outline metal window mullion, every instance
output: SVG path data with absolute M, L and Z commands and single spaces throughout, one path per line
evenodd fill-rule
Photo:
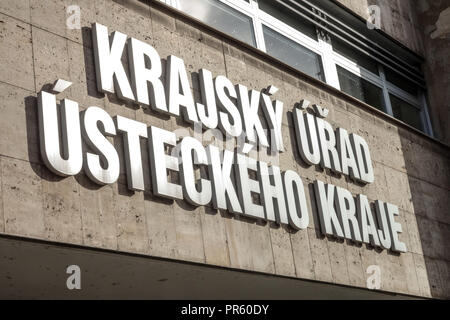
M 423 107 L 421 111 L 421 117 L 423 122 L 425 126 L 425 130 L 431 137 L 435 137 L 434 136 L 433 128 L 432 128 L 430 116 L 428 110 L 428 105 L 426 97 L 425 91 L 421 90 L 419 94 L 420 94 L 422 102 Z
M 316 41 L 303 34 L 302 32 L 291 27 L 271 16 L 261 10 L 258 10 L 258 18 L 262 24 L 266 25 L 267 27 L 296 42 L 308 49 L 318 54 L 321 54 L 321 50 L 318 41 Z
M 244 1 L 240 0 L 218 0 L 221 2 L 233 9 L 234 9 L 247 16 L 251 19 L 252 23 L 251 27 L 253 28 L 253 31 L 257 48 L 264 51 L 265 48 L 264 43 L 261 39 L 261 35 L 259 29 L 261 29 L 259 21 L 257 15 L 257 4 L 255 5 L 256 1 L 252 0 L 248 3 Z
M 333 52 L 333 58 L 335 63 L 350 72 L 379 87 L 383 87 L 383 83 L 379 75 L 377 75 L 360 66 L 341 56 Z
M 257 1 L 251 0 L 250 1 L 250 5 L 252 6 L 253 12 L 253 24 L 254 30 L 257 46 L 257 48 L 266 53 L 266 49 L 264 36 L 263 29 L 261 21 L 259 17 L 259 13 Z
M 416 96 L 402 89 L 386 80 L 386 85 L 390 93 L 392 93 L 411 104 L 412 104 L 418 107 L 418 108 L 422 108 L 423 104 L 421 97 L 419 93 L 423 91 L 423 89 L 419 88 L 418 89 L 418 93 Z
M 404 90 L 397 88 L 399 87 L 394 86 L 388 82 L 386 82 L 386 84 L 389 94 L 393 95 L 413 106 L 418 109 L 422 109 L 423 105 L 423 103 L 422 99 L 412 95 L 409 93 L 404 91 Z
M 324 70 L 326 83 L 330 85 L 339 90 L 341 90 L 336 65 L 333 58 L 333 51 L 332 47 L 330 43 L 319 38 L 319 45 L 322 52 L 321 56 L 322 58 L 322 62 Z
M 217 0 L 219 1 L 242 13 L 246 15 L 253 15 L 254 11 L 253 7 L 248 3 L 244 2 L 246 1 L 234 0 Z
M 382 83 L 382 87 L 385 103 L 385 109 L 386 113 L 392 116 L 394 116 L 391 102 L 389 94 L 389 91 L 387 86 L 386 79 L 383 66 L 380 64 L 378 64 L 378 67 L 380 76 Z

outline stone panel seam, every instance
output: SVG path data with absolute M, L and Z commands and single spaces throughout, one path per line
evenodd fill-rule
M 229 245 L 228 233 L 226 224 L 226 220 L 224 218 L 224 224 L 223 222 L 225 235 L 226 243 L 227 253 L 229 266 L 231 266 L 231 257 Z M 220 212 L 219 209 L 217 214 L 220 216 Z M 222 218 L 222 217 L 223 216 L 219 217 Z
M 444 261 L 450 263 L 450 260 L 448 258 L 442 257 L 431 256 L 431 255 L 423 253 L 422 254 L 416 253 L 419 255 L 423 255 L 421 256 L 426 257 L 433 260 L 439 260 Z
M 410 214 L 412 214 L 416 217 L 419 216 L 421 218 L 429 220 L 433 222 L 435 222 L 446 226 L 450 226 L 450 223 L 445 222 L 440 220 L 438 220 L 434 218 L 430 218 L 429 216 L 425 215 L 422 213 L 415 213 L 407 211 L 402 209 L 404 211 Z
M 421 291 L 421 289 L 419 281 L 419 277 L 418 277 L 416 265 L 414 257 L 414 253 L 411 252 L 411 256 L 413 260 L 414 266 L 413 264 L 414 270 L 414 272 L 418 286 L 419 290 L 419 293 L 422 294 Z M 415 294 L 411 292 L 409 292 L 412 294 Z M 408 286 L 407 287 L 408 289 Z
M 396 171 L 407 175 L 409 177 L 411 177 L 417 180 L 428 183 L 434 186 L 445 190 L 450 191 L 450 186 L 446 187 L 444 186 L 438 185 L 430 181 L 424 180 L 424 179 L 414 175 L 415 174 L 408 174 L 407 171 L 408 170 L 403 171 L 399 170 L 388 165 L 377 162 L 377 163 Z
M 4 16 L 8 17 L 17 21 L 19 21 L 25 24 L 30 25 L 31 25 L 30 22 L 25 21 L 21 19 L 10 15 L 1 11 L 0 10 L 0 14 L 4 15 Z M 30 19 L 31 17 L 31 12 L 30 14 Z
M 433 222 L 447 226 L 450 226 L 450 223 L 445 222 L 434 218 L 430 218 L 430 217 L 423 213 L 419 213 L 411 212 L 407 210 L 406 210 L 399 208 L 403 211 L 409 214 L 410 214 L 414 215 L 415 218 L 419 217 L 423 219 L 426 219 Z
M 36 91 L 31 91 L 30 89 L 24 88 L 15 84 L 12 84 L 8 82 L 0 80 L 0 83 L 3 84 L 10 86 L 26 91 L 30 93 L 34 93 L 35 95 Z M 34 68 L 35 67 L 33 65 L 33 68 L 34 70 Z M 34 62 L 33 63 L 33 64 L 34 65 Z M 35 72 L 33 71 L 35 70 L 32 71 Z
M 26 23 L 30 25 L 31 46 L 32 48 L 32 60 L 33 72 L 34 90 L 35 94 L 37 92 L 36 81 L 35 62 L 34 51 L 33 32 L 33 28 L 31 24 L 31 6 L 31 2 L 29 2 L 30 19 L 30 23 Z
M 31 29 L 34 28 L 38 29 L 44 32 L 46 32 L 59 37 L 80 45 L 87 48 L 92 49 L 92 48 L 85 45 L 67 37 L 49 30 L 36 25 L 30 22 L 27 22 L 7 14 L 0 12 L 0 14 L 1 14 L 16 21 L 18 21 L 25 24 L 30 26 Z M 31 9 L 30 11 L 30 20 L 31 18 Z M 119 30 L 118 30 L 116 31 L 121 31 Z
M 348 247 L 346 246 L 344 246 L 344 251 L 346 263 L 347 268 L 347 272 L 350 280 L 350 274 L 349 261 L 347 253 Z M 358 254 L 359 260 L 361 267 L 361 271 L 364 276 L 366 273 L 363 267 L 362 259 L 360 250 L 358 250 Z M 359 248 L 359 247 L 355 245 L 355 247 Z M 357 285 L 354 286 L 358 287 Z M 350 246 L 352 245 L 351 243 Z M 363 249 L 364 251 L 364 248 Z M 351 280 L 350 281 L 351 283 Z
M 292 234 L 293 233 L 289 232 L 289 238 L 291 249 L 291 251 L 293 259 L 292 258 L 293 262 L 294 270 L 296 278 L 300 278 L 300 277 L 297 272 L 297 268 L 296 264 L 295 257 L 294 249 L 292 241 Z M 308 241 L 309 243 L 309 239 L 308 237 Z
M 31 161 L 18 158 L 9 156 L 7 155 L 0 154 L 0 158 L 6 158 L 19 161 L 25 162 L 38 165 L 40 166 L 44 165 L 41 163 Z
M 44 179 L 40 178 L 39 183 L 40 181 L 40 189 L 41 197 L 40 195 L 42 210 L 42 216 L 44 229 L 43 238 L 50 240 L 51 239 L 49 236 L 47 226 L 48 226 L 44 200 L 44 190 L 42 180 Z M 42 166 L 40 166 L 40 172 L 42 176 Z
M 273 247 L 271 236 L 271 229 L 270 222 L 267 222 L 267 231 L 269 235 L 269 239 L 271 247 L 272 258 L 272 262 L 274 273 L 275 274 L 277 274 L 276 264 L 275 261 L 275 257 Z
M 308 232 L 306 232 L 306 234 L 308 241 L 310 254 L 311 258 L 312 266 L 313 280 L 317 280 L 317 278 L 315 268 L 315 264 L 314 264 L 312 248 L 310 237 Z M 329 260 L 329 255 L 328 258 Z M 327 251 L 328 253 L 328 250 Z
M 222 53 L 224 65 L 225 70 L 225 74 L 228 78 L 228 70 L 226 60 L 225 46 L 223 41 L 221 41 L 222 45 Z
M 41 162 L 31 161 L 27 159 L 22 159 L 14 157 L 0 153 L 0 157 L 2 157 L 15 160 L 26 162 L 28 162 L 28 163 L 37 165 L 41 166 L 44 164 Z
M 85 245 L 85 230 L 83 220 L 82 201 L 81 196 L 81 192 L 80 183 L 75 183 L 77 184 L 78 198 L 79 207 L 79 211 L 81 226 L 81 241 L 82 245 Z
M 205 263 L 207 262 L 205 246 L 204 230 L 203 227 L 202 218 L 201 216 L 204 212 L 204 208 L 203 208 L 199 210 L 197 206 L 196 210 L 198 210 L 198 218 L 200 226 L 200 231 L 202 239 L 203 255 L 203 260 Z M 174 205 L 177 205 L 175 202 Z
M 1 189 L 0 187 L 1 192 L 0 196 L 2 201 L 1 200 L 2 210 L 3 216 L 2 214 L 3 224 L 3 232 L 7 233 L 6 232 L 6 221 L 4 211 L 5 213 L 4 206 L 4 199 L 3 195 L 4 191 L 3 177 L 3 173 L 2 160 L 0 156 L 0 177 Z
M 148 231 L 149 229 L 147 221 L 147 214 L 145 204 L 145 192 L 143 192 L 141 193 L 143 204 L 143 216 L 145 228 L 145 232 L 147 244 L 147 254 L 150 254 L 151 248 L 149 238 L 149 233 Z M 116 227 L 115 228 L 116 230 Z M 117 231 L 116 232 L 117 234 Z

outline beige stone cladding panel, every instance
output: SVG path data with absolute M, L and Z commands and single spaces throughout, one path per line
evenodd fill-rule
M 38 140 L 37 100 L 33 92 L 11 85 L 4 83 L 0 83 L 0 134 L 2 138 L 0 141 L 0 154 L 9 157 L 33 162 L 34 163 L 40 163 L 40 156 Z
M 205 253 L 203 243 L 203 236 L 201 218 L 201 213 L 202 207 L 194 208 L 182 201 L 178 201 L 173 206 L 175 230 L 176 236 L 176 257 L 179 259 L 188 261 L 204 263 L 205 261 Z
M 313 260 L 310 242 L 309 237 L 309 227 L 308 229 L 295 232 L 291 233 L 291 241 L 293 253 L 295 267 L 296 277 L 300 278 L 315 280 L 315 273 Z
M 32 27 L 33 35 L 33 58 L 35 78 L 36 87 L 36 91 L 47 90 L 51 89 L 54 82 L 58 79 L 69 80 L 69 66 L 68 43 L 67 39 L 36 27 Z M 68 90 L 57 96 L 60 99 L 69 97 L 70 91 Z
M 0 3 L 0 13 L 13 17 L 24 22 L 29 22 L 30 20 L 30 0 L 5 0 Z
M 88 246 L 108 249 L 117 250 L 117 235 L 116 216 L 114 210 L 117 196 L 115 186 L 94 187 L 89 179 L 86 175 L 82 174 L 76 178 L 79 185 L 79 196 L 83 236 L 83 244 Z
M 310 247 L 313 266 L 316 281 L 317 280 L 327 282 L 333 282 L 333 276 L 332 272 L 328 246 L 328 239 L 321 236 L 319 230 L 307 229 L 310 243 Z
M 41 173 L 41 166 L 24 161 L 10 158 L 2 157 L 1 161 L 2 169 L 2 193 L 4 213 L 5 229 L 6 234 L 35 238 L 45 238 L 46 232 L 46 223 L 45 214 L 43 208 L 43 201 Z
M 133 192 L 128 190 L 127 186 L 120 183 L 117 183 L 114 189 L 116 195 L 116 199 L 113 210 L 116 222 L 117 242 L 118 250 L 121 251 L 146 254 L 149 252 L 148 233 L 146 222 L 146 217 L 144 209 L 144 198 L 142 192 Z
M 35 82 L 33 74 L 33 66 L 32 31 L 30 25 L 7 15 L 0 13 L 0 40 L 1 44 L 0 49 L 0 64 L 2 67 L 2 71 L 0 74 L 0 81 L 31 91 L 35 91 Z
M 144 199 L 145 218 L 147 223 L 147 234 L 149 245 L 149 254 L 153 256 L 176 259 L 177 252 L 175 226 L 174 213 L 171 201 L 157 198 L 150 194 L 145 194 Z
M 226 222 L 222 216 L 222 214 L 216 210 L 210 207 L 205 207 L 200 209 L 200 216 L 202 228 L 203 239 L 203 243 L 205 254 L 205 260 L 207 264 L 228 267 L 230 266 L 230 259 L 226 227 Z
M 57 176 L 43 166 L 41 171 L 42 179 L 42 190 L 43 206 L 45 229 L 45 238 L 53 241 L 77 244 L 83 244 L 83 239 L 82 226 L 80 208 L 80 202 L 79 185 L 74 177 L 62 178 Z
M 76 101 L 79 105 L 80 110 L 84 110 L 91 106 L 99 107 L 105 109 L 105 95 L 99 92 L 98 93 L 95 73 L 94 56 L 92 49 L 88 47 L 72 41 L 68 41 L 67 46 L 69 62 L 69 80 L 73 83 L 68 89 L 70 99 Z
M 275 272 L 277 275 L 292 276 L 296 275 L 295 265 L 292 242 L 292 233 L 289 226 L 283 226 L 279 227 L 273 224 L 270 229 L 270 237 L 272 246 L 274 263 L 275 267 Z

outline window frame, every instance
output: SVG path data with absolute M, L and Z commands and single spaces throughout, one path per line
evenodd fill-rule
M 419 110 L 424 130 L 423 132 L 433 137 L 433 132 L 429 115 L 425 90 L 418 85 L 419 89 L 418 95 L 415 96 L 405 91 L 386 80 L 385 74 L 382 64 L 377 61 L 379 71 L 379 75 L 375 74 L 333 50 L 331 42 L 325 41 L 318 36 L 317 41 L 304 34 L 300 31 L 288 25 L 282 21 L 259 9 L 257 0 L 217 0 L 244 14 L 251 18 L 253 23 L 253 30 L 256 40 L 256 48 L 267 53 L 263 31 L 263 25 L 301 45 L 319 55 L 322 63 L 325 81 L 319 80 L 341 91 L 337 69 L 337 65 L 343 68 L 378 87 L 382 90 L 385 104 L 385 113 L 398 120 L 404 122 L 394 117 L 389 95 L 391 94 L 413 106 Z M 178 9 L 177 2 L 183 0 L 159 0 Z M 406 74 L 396 71 L 399 74 L 408 79 L 411 78 Z M 371 57 L 371 53 L 366 56 Z M 417 81 L 411 80 L 417 84 Z
M 283 36 L 295 42 L 316 54 L 320 57 L 324 75 L 325 82 L 326 84 L 328 80 L 326 68 L 324 64 L 325 58 L 325 52 L 320 46 L 319 40 L 316 41 L 305 35 L 296 29 L 283 23 L 277 19 L 264 12 L 259 9 L 259 22 L 261 26 L 261 36 L 264 42 L 264 50 L 261 48 L 257 48 L 267 53 L 264 36 L 263 30 L 263 26 L 267 27 L 278 33 Z M 319 81 L 323 80 L 318 79 Z

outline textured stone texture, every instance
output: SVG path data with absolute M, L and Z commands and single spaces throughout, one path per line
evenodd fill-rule
M 29 22 L 30 20 L 30 0 L 5 0 L 0 3 L 0 12 L 4 14 L 8 15 L 23 21 L 25 22 Z
M 175 203 L 173 208 L 175 225 L 176 241 L 177 252 L 176 257 L 183 260 L 197 262 L 205 262 L 205 256 L 203 244 L 203 238 L 201 221 L 200 216 L 200 210 L 203 208 L 190 208 L 189 205 L 183 203 L 181 207 Z
M 1 157 L 0 159 L 0 232 L 5 232 L 4 212 L 3 199 L 3 189 L 2 176 L 3 176 L 1 172 L 2 165 L 1 162 Z
M 2 192 L 4 213 L 5 229 L 5 233 L 14 235 L 18 235 L 39 238 L 45 238 L 46 233 L 45 226 L 45 216 L 43 210 L 42 185 L 41 174 L 41 167 L 24 161 L 2 157 L 1 166 L 2 164 Z
M 294 264 L 297 277 L 302 278 L 311 279 L 315 278 L 313 262 L 311 252 L 308 230 L 302 230 L 291 234 L 291 240 L 294 259 Z
M 209 207 L 205 207 L 200 209 L 200 214 L 203 236 L 203 243 L 205 254 L 205 260 L 207 264 L 222 266 L 229 266 L 230 262 L 225 222 L 219 213 L 215 210 Z
M 33 26 L 33 45 L 35 77 L 36 81 L 36 87 L 39 92 L 45 85 L 52 85 L 56 79 L 69 79 L 69 70 L 67 40 L 64 38 L 38 28 Z
M 167 201 L 156 199 L 151 196 L 146 196 L 144 206 L 145 204 L 145 216 L 147 224 L 147 233 L 149 245 L 149 251 L 151 255 L 169 258 L 176 258 L 176 238 L 174 217 L 172 208 L 168 207 L 169 203 Z
M 435 127 L 435 131 L 437 136 L 448 144 L 450 143 L 450 134 L 448 128 L 448 124 L 450 120 L 450 112 L 448 107 L 450 99 L 450 62 L 448 59 L 448 54 L 450 47 L 449 35 L 447 33 L 446 37 L 433 39 L 430 34 L 435 29 L 438 22 L 446 24 L 446 21 L 439 21 L 441 12 L 450 8 L 450 0 L 439 1 L 420 0 L 418 10 L 418 21 L 422 28 L 422 32 L 424 40 L 425 54 L 427 61 L 425 68 L 426 77 L 429 88 L 429 101 L 432 108 L 430 108 L 430 116 Z
M 417 20 L 416 10 L 414 10 L 415 5 L 414 5 L 413 1 L 393 0 L 336 0 L 357 14 L 366 19 L 369 18 L 369 12 L 368 7 L 372 5 L 378 5 L 381 9 L 381 29 L 385 32 L 413 50 L 419 52 L 423 52 L 423 43 L 420 36 L 421 30 Z
M 275 272 L 277 275 L 292 276 L 296 275 L 293 253 L 291 242 L 290 234 L 288 228 L 284 226 L 279 228 L 270 228 L 270 236 L 273 253 L 273 257 L 275 266 Z
M 361 252 L 365 248 L 352 245 L 345 244 L 344 247 L 348 272 L 349 284 L 354 286 L 361 287 L 366 287 L 366 281 L 365 270 L 363 270 Z
M 118 250 L 123 251 L 139 253 L 148 253 L 148 249 L 149 245 L 147 236 L 146 219 L 144 212 L 144 208 L 143 195 L 139 193 L 135 193 L 128 191 L 126 186 L 118 183 L 114 191 L 116 194 L 116 202 L 115 200 L 113 211 L 115 215 L 116 223 L 117 240 Z
M 398 127 L 338 93 L 306 80 L 301 74 L 288 73 L 276 67 L 271 61 L 258 58 L 230 41 L 225 40 L 167 12 L 156 5 L 149 7 L 137 1 L 78 1 L 82 10 L 81 31 L 65 28 L 67 1 L 32 1 L 0 6 L 0 35 L 3 39 L 0 51 L 0 60 L 4 70 L 0 75 L 0 229 L 2 233 L 188 261 L 366 288 L 367 268 L 372 265 L 381 266 L 383 290 L 428 297 L 449 298 L 450 232 L 448 209 L 450 202 L 450 150 L 417 134 Z M 282 131 L 286 150 L 277 161 L 282 170 L 294 170 L 303 178 L 310 216 L 309 229 L 295 232 L 288 227 L 279 227 L 205 207 L 195 208 L 182 201 L 173 202 L 152 196 L 150 178 L 145 181 L 145 192 L 131 192 L 127 190 L 123 161 L 119 182 L 113 185 L 100 187 L 92 183 L 83 173 L 71 178 L 58 178 L 43 167 L 39 154 L 36 103 L 37 91 L 59 78 L 74 81 L 73 85 L 57 98 L 67 97 L 78 102 L 81 110 L 93 105 L 103 108 L 112 115 L 118 114 L 169 130 L 186 130 L 193 133 L 186 123 L 119 100 L 113 95 L 99 94 L 96 88 L 90 25 L 94 21 L 106 24 L 111 31 L 120 31 L 154 45 L 163 59 L 172 54 L 182 57 L 192 76 L 190 80 L 194 91 L 198 96 L 198 68 L 209 68 L 215 76 L 223 74 L 236 84 L 240 83 L 258 91 L 272 83 L 281 89 L 276 96 L 286 104 Z M 399 205 L 403 232 L 399 238 L 407 244 L 408 253 L 400 255 L 321 237 L 317 220 L 317 211 L 311 184 L 316 179 L 347 188 L 354 194 L 363 193 L 372 201 L 379 199 Z M 300 160 L 295 141 L 291 111 L 295 103 L 305 98 L 330 108 L 329 120 L 334 128 L 341 126 L 364 137 L 368 142 L 373 160 L 376 182 L 367 186 L 356 184 L 347 178 L 307 165 Z M 123 160 L 123 141 L 118 136 L 113 142 Z M 142 140 L 143 163 L 148 163 L 147 144 Z M 149 167 L 144 165 L 144 173 L 149 176 Z
M 33 72 L 33 54 L 31 36 L 31 26 L 28 24 L 21 21 L 2 14 L 0 14 L 0 40 L 2 44 L 0 47 L 0 63 L 2 67 L 2 71 L 0 75 L 0 81 L 5 82 L 28 90 L 35 91 L 35 86 Z
M 333 277 L 331 267 L 330 257 L 327 243 L 327 239 L 321 236 L 318 230 L 308 229 L 308 235 L 310 243 L 310 247 L 312 260 L 315 277 L 316 280 L 327 282 L 333 282 Z
M 96 192 L 93 192 L 92 187 L 87 176 L 81 174 L 77 179 L 79 186 L 81 219 L 83 231 L 83 244 L 89 246 L 117 250 L 117 243 L 116 220 L 114 212 L 114 206 L 116 198 L 116 189 L 112 186 L 107 186 L 100 188 L 96 188 Z
M 348 267 L 346 259 L 345 248 L 343 242 L 339 241 L 327 241 L 328 249 L 330 260 L 331 270 L 333 278 L 333 282 L 340 284 L 346 284 L 350 283 L 348 271 Z
M 82 230 L 80 208 L 80 197 L 78 184 L 74 177 L 63 179 L 56 176 L 44 167 L 42 167 L 41 173 L 43 177 L 42 184 L 42 196 L 44 217 L 46 234 L 46 238 L 53 241 L 73 243 L 78 244 L 82 244 Z
M 40 162 L 38 139 L 37 100 L 34 96 L 34 92 L 25 90 L 21 88 L 5 83 L 0 83 L 0 137 L 9 137 L 0 139 L 0 154 L 17 159 L 25 160 L 37 163 Z
M 228 216 L 225 218 L 227 235 L 229 252 L 230 258 L 230 266 L 234 268 L 238 268 L 243 269 L 252 270 L 253 268 L 252 256 L 250 240 L 250 234 L 247 222 L 237 220 L 239 217 L 235 218 Z

